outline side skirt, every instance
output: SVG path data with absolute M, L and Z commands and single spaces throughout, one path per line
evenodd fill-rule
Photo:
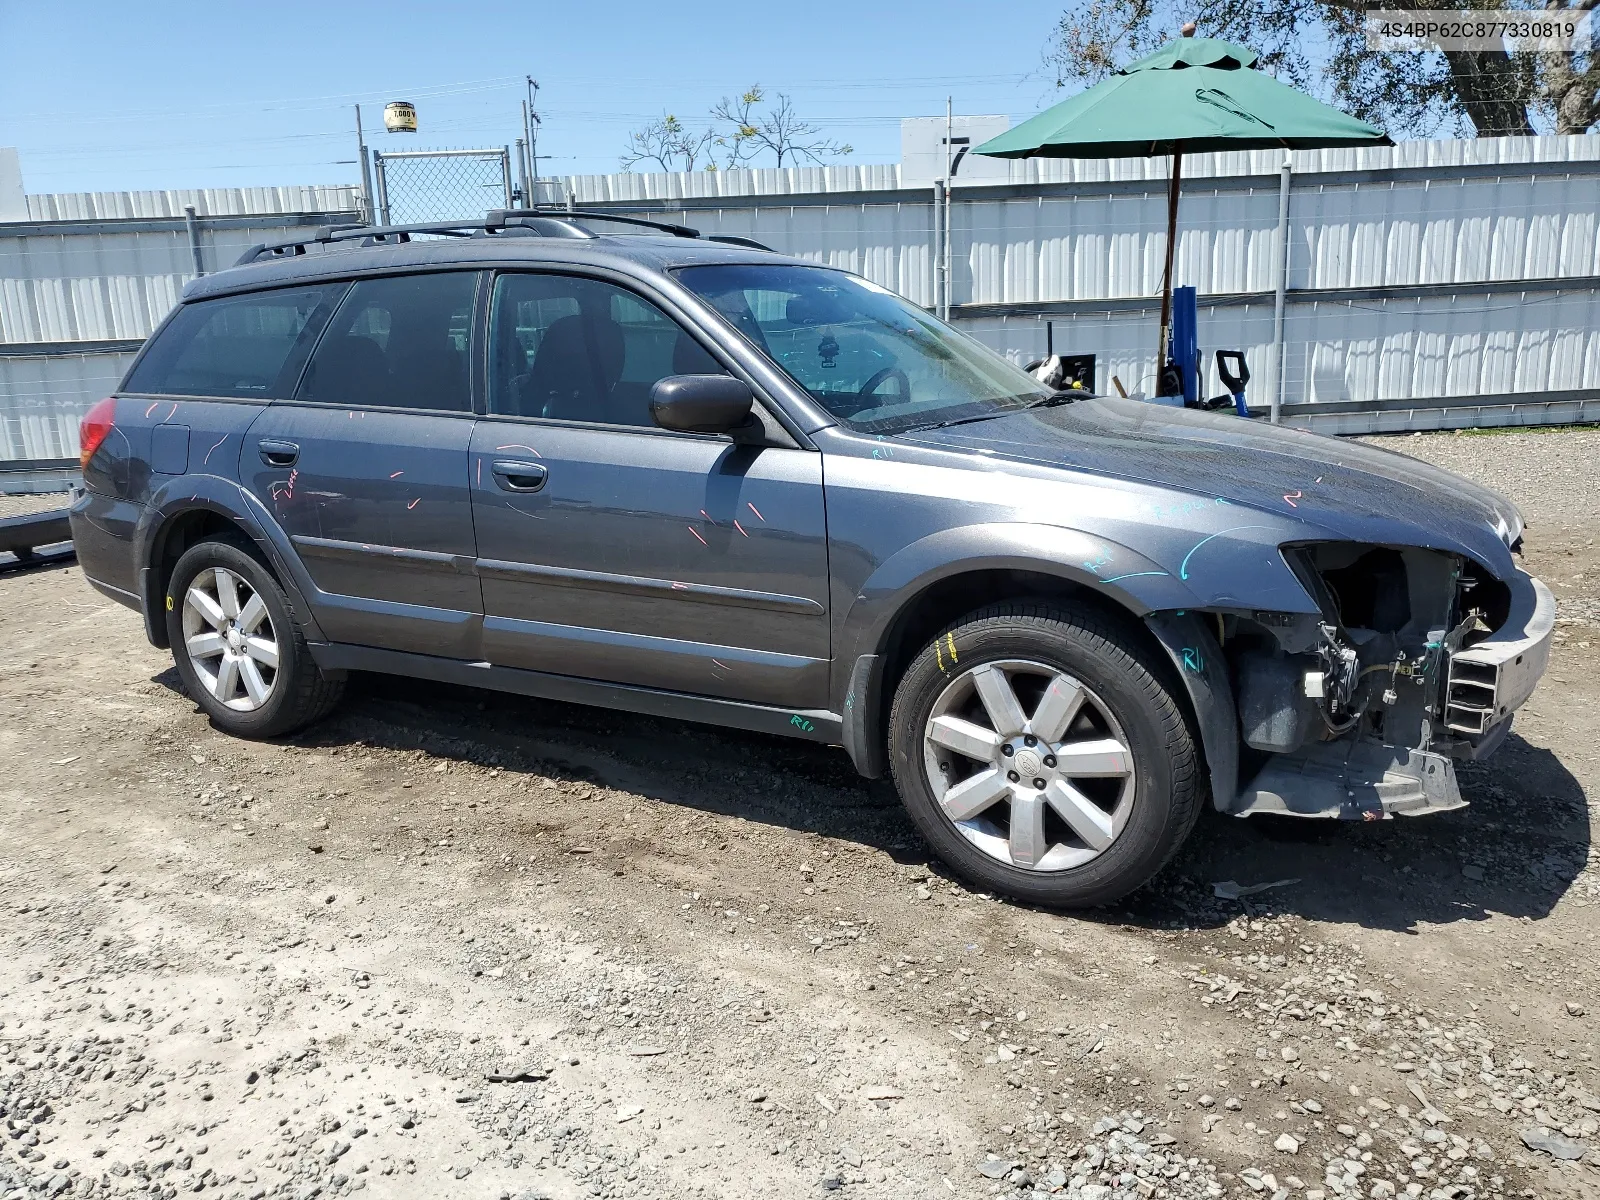
M 356 670 L 391 674 L 630 712 L 741 729 L 835 745 L 842 744 L 841 715 L 823 710 L 788 709 L 475 662 L 339 643 L 321 643 L 308 647 L 322 670 Z

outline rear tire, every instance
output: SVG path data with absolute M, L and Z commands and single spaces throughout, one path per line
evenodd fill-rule
M 219 728 L 245 738 L 267 738 L 285 734 L 322 718 L 338 703 L 345 680 L 324 675 L 314 662 L 280 585 L 253 546 L 241 539 L 204 540 L 188 549 L 177 562 L 166 590 L 166 625 L 175 663 L 189 694 Z
M 986 608 L 945 629 L 913 661 L 898 684 L 890 714 L 890 769 L 908 813 L 937 855 L 972 884 L 1019 900 L 1063 909 L 1112 904 L 1146 883 L 1166 864 L 1195 825 L 1204 795 L 1195 743 L 1183 712 L 1167 683 L 1167 666 L 1132 631 L 1098 614 L 1036 604 L 1016 603 Z

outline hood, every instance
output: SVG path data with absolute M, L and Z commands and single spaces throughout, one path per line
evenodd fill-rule
M 1339 540 L 1429 548 L 1468 556 L 1502 579 L 1515 570 L 1509 547 L 1521 537 L 1522 518 L 1513 504 L 1495 492 L 1405 455 L 1364 444 L 1213 413 L 1112 398 L 1094 398 L 946 428 L 898 435 L 909 442 L 1128 480 L 1225 500 L 1307 524 L 1306 541 Z

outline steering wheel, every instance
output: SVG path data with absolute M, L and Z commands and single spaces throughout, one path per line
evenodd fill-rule
M 859 389 L 857 395 L 862 402 L 861 408 L 874 406 L 865 402 L 873 397 L 877 388 L 890 379 L 894 379 L 898 384 L 897 390 L 901 400 L 909 400 L 910 385 L 908 376 L 901 368 L 891 366 L 881 369 L 872 375 Z

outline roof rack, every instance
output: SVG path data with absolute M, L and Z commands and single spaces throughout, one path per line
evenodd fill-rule
M 347 241 L 360 241 L 363 246 L 409 243 L 413 234 L 453 237 L 481 237 L 512 232 L 562 238 L 592 239 L 599 236 L 579 223 L 585 220 L 598 220 L 648 228 L 681 238 L 705 240 L 767 251 L 771 248 L 748 238 L 732 235 L 705 235 L 695 228 L 611 212 L 547 207 L 543 208 L 491 210 L 482 221 L 462 221 L 383 226 L 368 226 L 357 223 L 322 226 L 309 236 L 250 246 L 233 265 L 238 266 L 266 259 L 305 255 L 310 246 L 324 246 Z
M 598 210 L 584 210 L 559 208 L 491 210 L 484 225 L 491 229 L 520 223 L 526 220 L 546 220 L 569 221 L 573 218 L 602 220 L 654 229 L 682 238 L 698 239 L 702 237 L 700 231 L 691 227 Z M 591 237 L 596 235 L 585 232 Z

